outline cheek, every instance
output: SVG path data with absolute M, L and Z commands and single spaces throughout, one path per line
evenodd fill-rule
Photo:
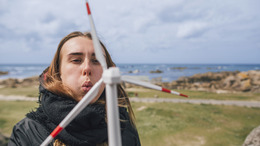
M 73 87 L 76 83 L 77 85 L 77 79 L 78 79 L 80 75 L 79 71 L 80 73 L 80 69 L 78 68 L 73 68 L 73 67 L 69 65 L 64 65 L 66 66 L 62 66 L 61 69 L 61 77 L 63 84 L 64 84 L 69 87 Z
M 93 76 L 97 82 L 102 76 L 102 72 L 103 73 L 102 67 L 97 67 L 97 69 L 96 67 L 94 71 L 93 69 Z

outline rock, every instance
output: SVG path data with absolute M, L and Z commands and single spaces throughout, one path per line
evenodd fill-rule
M 161 83 L 162 81 L 162 77 L 158 77 L 156 78 L 152 78 L 151 83 L 155 84 L 156 83 Z
M 237 74 L 238 79 L 243 80 L 241 81 L 246 80 L 250 77 L 246 74 L 248 73 L 242 72 Z
M 39 85 L 38 77 L 36 75 L 35 77 L 31 77 L 23 79 L 7 78 L 9 79 L 1 80 L 0 82 L 0 86 L 10 88 L 24 87 L 37 86 Z
M 38 85 L 39 81 L 37 76 L 34 77 L 26 78 L 21 81 L 21 86 L 25 86 Z
M 228 77 L 224 79 L 222 84 L 225 89 L 227 89 L 231 87 L 235 82 L 236 80 L 234 76 L 228 76 Z
M 183 70 L 188 68 L 186 67 L 173 67 L 170 69 L 175 70 Z
M 203 83 L 200 85 L 204 88 L 209 88 L 210 87 L 210 83 L 206 82 L 207 83 Z
M 128 73 L 132 73 L 136 74 L 140 72 L 137 68 L 136 70 L 132 71 L 128 71 Z
M 1 133 L 0 134 L 0 146 L 7 146 L 9 138 Z
M 246 91 L 244 92 L 249 91 L 251 90 L 251 86 L 250 79 L 246 79 L 248 80 L 243 80 L 240 85 L 240 89 L 237 90 L 242 91 Z
M 189 83 L 200 82 L 205 82 L 218 81 L 222 79 L 223 78 L 223 74 L 208 72 L 207 73 L 201 74 L 196 74 L 190 77 L 188 80 Z
M 260 126 L 259 126 L 255 128 L 254 128 L 246 138 L 244 142 L 243 146 L 260 146 Z
M 0 75 L 5 75 L 9 73 L 10 72 L 4 71 L 0 71 Z
M 136 71 L 135 69 L 132 73 L 136 74 L 140 72 L 137 68 Z
M 260 93 L 260 89 L 259 86 L 253 86 L 251 90 L 251 92 L 256 93 Z
M 249 79 L 250 77 L 252 85 L 260 85 L 260 72 L 259 71 L 251 70 L 252 71 L 248 71 Z
M 156 69 L 158 70 L 152 71 L 149 72 L 151 73 L 163 73 L 163 71 Z
M 172 81 L 174 82 L 166 83 L 162 83 L 162 86 L 165 88 L 176 89 L 178 84 L 177 83 L 176 81 Z
M 7 87 L 16 88 L 19 83 L 19 80 L 17 79 L 10 78 L 8 79 L 1 81 L 0 85 L 4 85 L 2 86 Z
M 177 80 L 175 81 L 179 84 L 183 83 L 188 82 L 188 78 L 186 77 L 181 77 Z

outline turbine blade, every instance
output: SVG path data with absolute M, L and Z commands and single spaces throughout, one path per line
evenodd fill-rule
M 89 5 L 88 0 L 86 0 L 86 6 L 90 22 L 91 30 L 92 39 L 95 51 L 95 54 L 97 59 L 100 63 L 103 69 L 103 70 L 107 69 L 107 66 L 105 56 L 103 54 L 103 50 L 100 44 L 99 40 L 97 36 L 96 30 L 93 19 L 91 13 L 91 11 Z
M 185 97 L 189 97 L 187 95 L 171 90 L 164 88 L 161 87 L 150 83 L 148 82 L 147 82 L 136 80 L 133 79 L 125 76 L 122 76 L 121 79 L 123 81 L 133 84 L 141 86 L 152 89 L 158 90 L 160 91 L 169 93 Z

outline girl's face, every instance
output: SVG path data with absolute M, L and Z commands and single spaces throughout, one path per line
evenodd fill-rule
M 102 67 L 95 57 L 95 53 L 93 45 L 92 40 L 86 37 L 76 37 L 67 41 L 63 46 L 60 53 L 61 59 L 60 64 L 60 70 L 62 83 L 67 87 L 71 89 L 74 93 L 76 95 L 75 100 L 80 101 L 84 96 L 102 76 L 103 71 Z M 102 93 L 105 87 L 103 83 L 102 83 L 97 96 L 93 99 L 91 103 L 95 102 L 100 96 Z

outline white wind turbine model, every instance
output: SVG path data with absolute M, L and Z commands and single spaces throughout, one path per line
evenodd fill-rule
M 40 146 L 47 146 L 66 126 L 86 107 L 94 98 L 97 94 L 103 81 L 106 85 L 106 93 L 107 111 L 108 137 L 108 141 L 110 146 L 121 146 L 122 144 L 121 140 L 120 125 L 118 108 L 117 93 L 117 86 L 121 81 L 126 82 L 161 91 L 181 96 L 187 97 L 189 96 L 167 89 L 163 88 L 159 86 L 146 82 L 136 80 L 126 77 L 120 75 L 119 68 L 115 67 L 107 68 L 106 60 L 103 54 L 103 52 L 96 33 L 95 27 L 91 13 L 89 5 L 88 0 L 86 0 L 87 13 L 89 17 L 91 29 L 92 40 L 94 45 L 95 53 L 97 59 L 100 63 L 103 69 L 103 73 L 102 77 L 91 89 L 82 99 L 71 111 L 61 122 L 53 131 L 44 141 Z

